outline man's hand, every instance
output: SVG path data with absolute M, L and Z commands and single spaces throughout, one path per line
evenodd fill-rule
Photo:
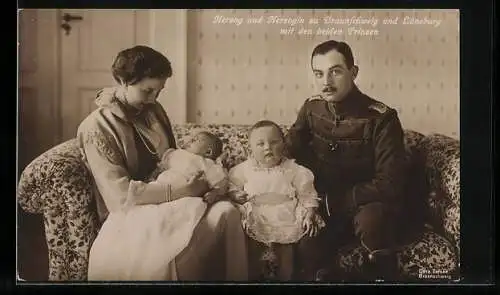
M 316 208 L 307 208 L 307 212 L 303 221 L 302 225 L 305 230 L 305 234 L 310 236 L 308 237 L 315 237 L 319 232 L 319 226 L 316 222 L 316 217 L 317 213 L 315 209 Z

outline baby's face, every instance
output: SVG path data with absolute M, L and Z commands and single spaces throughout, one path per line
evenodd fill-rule
M 284 142 L 282 137 L 279 131 L 276 127 L 272 126 L 263 126 L 265 127 L 260 127 L 252 131 L 249 138 L 250 146 L 253 156 L 258 163 L 264 167 L 268 167 L 267 168 L 275 166 L 279 164 L 283 155 L 284 146 Z
M 188 151 L 201 156 L 204 157 L 214 158 L 215 157 L 219 155 L 214 155 L 214 151 L 212 150 L 212 146 L 214 146 L 214 144 L 211 139 L 204 136 L 198 136 L 195 140 L 194 139 L 186 149 Z

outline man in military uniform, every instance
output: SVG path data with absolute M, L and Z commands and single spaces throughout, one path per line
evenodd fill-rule
M 323 201 L 319 211 L 328 224 L 318 237 L 303 242 L 300 247 L 309 247 L 316 242 L 323 248 L 323 252 L 315 258 L 331 265 L 336 265 L 334 258 L 340 246 L 354 242 L 363 246 L 365 250 L 365 260 L 362 279 L 373 279 L 396 280 L 398 274 L 396 254 L 392 250 L 395 244 L 397 220 L 407 171 L 405 159 L 404 136 L 402 127 L 396 111 L 382 103 L 362 93 L 354 83 L 359 68 L 354 64 L 353 54 L 348 44 L 331 40 L 320 44 L 314 49 L 311 58 L 311 64 L 319 94 L 306 100 L 299 112 L 296 120 L 286 135 L 287 147 L 291 157 L 312 170 L 315 176 L 315 185 Z M 321 253 L 312 249 L 310 253 Z M 339 279 L 338 272 L 333 279 Z

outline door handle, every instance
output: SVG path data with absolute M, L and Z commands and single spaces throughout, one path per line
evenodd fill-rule
M 83 20 L 83 18 L 82 16 L 67 14 L 69 13 L 64 13 L 62 17 L 63 23 L 61 24 L 61 28 L 65 31 L 65 35 L 69 35 L 70 32 L 72 27 L 71 28 L 70 22 L 75 21 L 79 21 Z
M 69 13 L 65 13 L 63 16 L 63 18 L 64 22 L 68 22 L 72 21 L 83 20 L 83 17 L 82 16 L 67 14 Z

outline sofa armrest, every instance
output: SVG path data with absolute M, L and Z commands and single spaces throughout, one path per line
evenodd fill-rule
M 21 207 L 28 212 L 33 213 L 43 213 L 45 209 L 53 203 L 53 198 L 48 197 L 53 190 L 57 190 L 63 186 L 71 185 L 64 180 L 68 177 L 71 177 L 78 172 L 81 176 L 82 181 L 86 181 L 88 174 L 81 166 L 82 162 L 76 139 L 71 139 L 56 146 L 43 153 L 31 162 L 23 171 L 20 176 L 18 186 L 18 201 Z M 79 200 L 87 204 L 90 200 Z
M 420 144 L 421 150 L 425 160 L 425 168 L 428 184 L 430 188 L 430 193 L 427 200 L 434 221 L 432 225 L 444 234 L 456 248 L 458 255 L 460 252 L 460 144 L 458 140 L 439 134 L 432 134 L 424 138 Z
M 54 147 L 37 158 L 26 167 L 21 176 L 18 187 L 18 199 L 22 209 L 32 213 L 41 213 L 44 217 L 45 232 L 49 254 L 49 280 L 85 280 L 87 276 L 88 257 L 91 245 L 97 234 L 98 226 L 91 175 L 81 158 L 77 142 L 73 139 Z

